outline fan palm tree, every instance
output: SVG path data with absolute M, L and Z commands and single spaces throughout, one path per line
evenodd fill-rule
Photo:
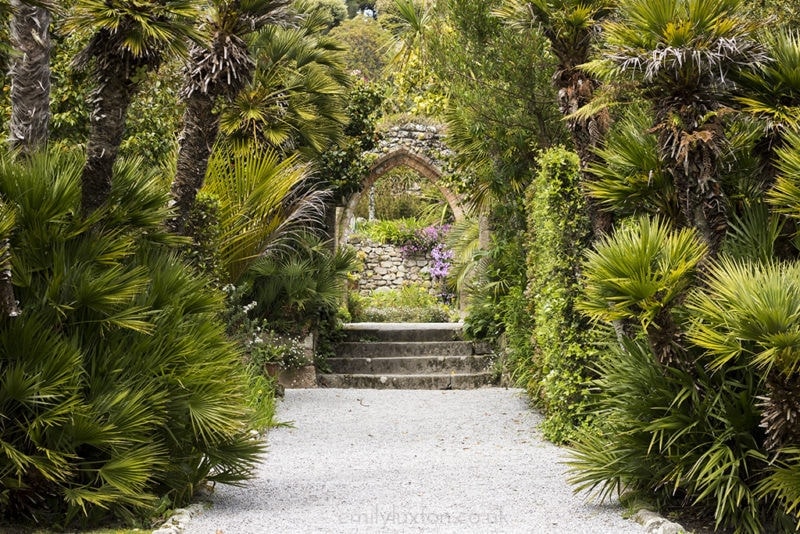
M 711 369 L 718 369 L 732 362 L 751 364 L 765 373 L 767 394 L 762 400 L 762 426 L 766 432 L 765 447 L 774 452 L 786 446 L 797 446 L 800 442 L 800 333 L 796 327 L 800 308 L 800 269 L 797 264 L 738 262 L 725 259 L 711 271 L 707 288 L 694 293 L 688 303 L 694 318 L 689 334 L 690 339 L 708 351 Z
M 254 139 L 285 153 L 291 153 L 298 150 L 311 156 L 317 155 L 340 139 L 343 133 L 343 125 L 346 121 L 344 94 L 349 81 L 345 68 L 342 48 L 333 40 L 322 33 L 327 27 L 324 19 L 317 10 L 306 17 L 298 28 L 268 27 L 256 36 L 251 47 L 256 60 L 252 83 L 242 90 L 222 112 L 220 118 L 220 132 L 226 136 L 242 140 Z
M 736 71 L 760 66 L 768 59 L 764 49 L 753 37 L 755 26 L 740 14 L 740 0 L 625 0 L 620 5 L 620 18 L 607 21 L 604 26 L 605 41 L 601 59 L 590 62 L 585 68 L 592 73 L 609 80 L 629 79 L 641 90 L 652 106 L 660 156 L 676 190 L 681 216 L 678 224 L 696 227 L 714 255 L 718 252 L 728 227 L 727 198 L 718 177 L 717 162 L 725 144 L 723 125 L 723 102 L 732 89 L 731 74 Z
M 681 330 L 673 311 L 693 282 L 697 266 L 706 254 L 706 248 L 692 229 L 686 228 L 677 232 L 670 229 L 669 224 L 662 220 L 642 217 L 637 224 L 619 229 L 611 236 L 601 239 L 593 251 L 588 252 L 582 272 L 585 278 L 585 299 L 577 306 L 595 321 L 622 321 L 628 324 L 638 323 L 648 342 L 652 352 L 664 366 L 676 366 L 686 362 L 679 341 Z
M 170 189 L 177 213 L 169 223 L 170 230 L 180 234 L 184 233 L 191 208 L 205 178 L 208 161 L 219 131 L 219 114 L 215 107 L 221 99 L 229 102 L 244 89 L 251 80 L 255 64 L 248 47 L 247 37 L 270 24 L 287 20 L 290 0 L 213 0 L 208 14 L 203 18 L 202 26 L 209 42 L 204 44 L 196 43 L 191 46 L 189 63 L 187 67 L 185 86 L 183 90 L 186 106 L 180 138 L 176 173 Z
M 91 40 L 77 59 L 79 64 L 88 65 L 91 60 L 96 84 L 91 99 L 93 107 L 90 118 L 90 132 L 87 148 L 87 159 L 82 178 L 82 211 L 89 214 L 105 203 L 110 195 L 112 170 L 122 138 L 128 108 L 146 72 L 157 69 L 166 57 L 186 55 L 187 41 L 200 39 L 194 24 L 201 11 L 199 3 L 193 0 L 76 0 L 66 29 L 89 29 L 93 32 Z
M 586 184 L 596 179 L 589 167 L 599 164 L 600 159 L 595 150 L 599 147 L 608 130 L 610 122 L 607 110 L 603 109 L 587 114 L 577 114 L 578 110 L 590 103 L 599 84 L 595 76 L 579 67 L 589 60 L 591 49 L 597 34 L 597 25 L 612 13 L 613 0 L 507 0 L 494 13 L 509 24 L 521 29 L 537 28 L 549 41 L 551 51 L 559 63 L 552 81 L 558 92 L 558 102 L 561 113 L 565 116 L 575 149 L 580 159 L 583 179 Z M 610 232 L 613 220 L 610 214 L 601 210 L 597 202 L 588 196 L 587 203 L 594 236 L 599 237 Z

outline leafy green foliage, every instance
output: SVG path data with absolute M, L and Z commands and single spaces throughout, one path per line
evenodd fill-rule
M 414 240 L 417 232 L 426 226 L 424 222 L 413 218 L 405 219 L 381 220 L 360 223 L 356 229 L 356 235 L 363 235 L 374 242 L 401 246 Z
M 591 172 L 595 178 L 586 184 L 589 194 L 600 202 L 604 208 L 623 216 L 644 212 L 674 220 L 678 213 L 677 200 L 672 182 L 666 174 L 659 156 L 656 136 L 648 132 L 652 122 L 651 117 L 637 106 L 632 106 L 625 114 L 610 130 L 603 146 L 595 150 L 602 163 L 595 163 L 590 166 Z
M 798 314 L 800 310 L 800 266 L 792 264 L 783 265 L 774 263 L 763 264 L 723 260 L 710 272 L 706 289 L 693 293 L 688 305 L 693 314 L 693 320 L 689 335 L 693 342 L 709 351 L 712 356 L 711 369 L 717 369 L 732 363 L 751 363 L 762 369 L 776 367 L 778 371 L 788 374 L 797 372 L 800 367 L 800 334 L 797 330 Z
M 579 181 L 579 163 L 577 155 L 562 148 L 555 148 L 543 153 L 539 160 L 540 170 L 525 196 L 528 210 L 528 283 L 526 291 L 532 311 L 533 337 L 535 356 L 520 357 L 518 362 L 532 365 L 532 369 L 512 370 L 512 374 L 527 378 L 527 385 L 536 402 L 543 407 L 546 417 L 543 427 L 546 436 L 557 443 L 570 440 L 575 429 L 586 422 L 585 404 L 588 396 L 587 382 L 590 376 L 589 366 L 598 356 L 597 344 L 599 333 L 592 330 L 576 308 L 581 289 L 575 268 L 588 242 L 590 231 Z
M 332 30 L 329 35 L 344 44 L 346 48 L 344 53 L 346 65 L 349 71 L 355 73 L 369 81 L 379 81 L 387 65 L 386 53 L 391 35 L 374 19 L 362 16 L 347 20 Z
M 241 141 L 257 141 L 286 154 L 301 152 L 307 157 L 314 157 L 340 141 L 346 121 L 344 97 L 349 83 L 343 60 L 343 51 L 338 42 L 325 35 L 326 23 L 320 12 L 307 3 L 302 23 L 294 27 L 284 27 L 274 24 L 268 25 L 253 38 L 250 47 L 255 63 L 252 81 L 240 91 L 224 109 L 220 117 L 220 132 Z
M 638 222 L 619 229 L 611 236 L 600 241 L 593 251 L 588 252 L 583 270 L 585 281 L 585 296 L 578 307 L 594 319 L 602 321 L 635 320 L 645 330 L 689 288 L 694 280 L 694 274 L 698 264 L 704 257 L 706 250 L 694 231 L 687 229 L 673 231 L 668 224 L 658 219 L 652 221 L 642 217 Z
M 443 304 L 425 288 L 419 285 L 408 284 L 398 289 L 374 291 L 368 296 L 351 294 L 348 299 L 348 306 L 352 321 L 357 322 L 450 322 L 457 319 L 457 311 Z
M 79 217 L 81 159 L 56 153 L 39 155 L 24 163 L 0 160 L 0 192 L 14 210 L 17 224 L 11 236 L 16 291 L 25 313 L 0 328 L 0 403 L 5 416 L 0 423 L 0 498 L 3 518 L 68 526 L 74 521 L 91 524 L 113 517 L 130 521 L 152 511 L 163 495 L 176 506 L 187 502 L 195 489 L 207 480 L 236 484 L 247 477 L 263 447 L 249 436 L 252 421 L 247 402 L 247 377 L 236 348 L 227 341 L 218 319 L 223 298 L 208 287 L 208 280 L 191 273 L 172 253 L 176 240 L 164 232 L 167 193 L 159 176 L 143 171 L 141 159 L 117 164 L 110 205 L 95 211 L 87 221 Z
M 237 283 L 258 257 L 305 228 L 317 224 L 326 195 L 322 192 L 309 188 L 309 166 L 298 163 L 297 158 L 280 159 L 277 153 L 254 144 L 219 145 L 210 158 L 203 191 L 215 197 L 219 204 L 220 247 L 219 256 L 222 260 L 223 279 L 224 283 Z
M 275 250 L 255 261 L 245 276 L 250 289 L 245 300 L 251 300 L 255 303 L 254 316 L 266 319 L 270 327 L 283 331 L 299 334 L 318 327 L 323 317 L 337 309 L 345 289 L 348 274 L 354 270 L 356 265 L 356 254 L 354 249 L 339 247 L 334 253 L 330 249 L 330 245 L 314 235 L 305 233 L 293 240 L 292 247 Z
M 593 407 L 600 429 L 581 435 L 576 441 L 570 465 L 573 471 L 572 481 L 578 488 L 596 490 L 602 496 L 623 490 L 639 492 L 646 498 L 654 498 L 661 507 L 681 507 L 690 502 L 696 511 L 704 510 L 715 517 L 717 527 L 729 528 L 737 532 L 784 532 L 779 523 L 781 513 L 769 499 L 762 499 L 757 495 L 756 486 L 769 462 L 760 444 L 759 416 L 754 401 L 759 392 L 758 378 L 746 368 L 732 366 L 711 374 L 700 365 L 688 370 L 661 366 L 644 342 L 625 339 L 622 346 L 612 346 L 599 363 L 599 376 L 594 384 L 604 393 Z
M 336 145 L 323 152 L 317 162 L 318 175 L 332 188 L 334 201 L 344 204 L 348 196 L 359 189 L 369 166 L 369 162 L 364 153 L 376 146 L 379 137 L 376 131 L 376 122 L 380 114 L 380 108 L 383 98 L 376 85 L 362 81 L 357 81 L 352 86 L 347 96 L 346 112 L 348 120 L 344 128 L 345 138 Z

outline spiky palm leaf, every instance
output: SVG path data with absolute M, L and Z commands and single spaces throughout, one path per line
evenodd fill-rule
M 800 32 L 785 29 L 764 34 L 763 40 L 766 45 L 769 58 L 759 70 L 742 72 L 736 80 L 740 87 L 734 100 L 740 104 L 743 111 L 757 116 L 765 122 L 765 136 L 770 137 L 771 144 L 776 142 L 785 129 L 797 131 L 800 127 Z
M 709 368 L 717 370 L 732 364 L 752 365 L 765 374 L 768 391 L 763 403 L 762 425 L 767 433 L 766 447 L 771 450 L 800 442 L 800 354 L 800 266 L 793 264 L 761 263 L 723 259 L 711 271 L 705 288 L 694 292 L 687 303 L 693 318 L 688 334 L 689 339 L 707 351 Z
M 774 210 L 796 220 L 800 217 L 800 133 L 786 132 L 784 146 L 776 149 L 778 174 L 774 185 L 767 195 L 767 199 Z
M 603 163 L 593 163 L 589 168 L 596 179 L 587 184 L 588 192 L 606 209 L 617 211 L 624 215 L 637 214 L 643 211 L 652 215 L 657 215 L 673 221 L 677 217 L 678 210 L 677 201 L 673 185 L 664 172 L 662 163 L 659 157 L 656 136 L 645 133 L 650 125 L 650 117 L 640 109 L 635 108 L 610 130 L 604 145 L 595 151 Z
M 270 27 L 259 33 L 251 45 L 257 60 L 252 84 L 238 95 L 224 111 L 220 119 L 221 133 L 240 139 L 258 139 L 278 150 L 290 153 L 298 149 L 318 154 L 342 135 L 342 126 L 345 121 L 343 96 L 348 82 L 344 69 L 342 50 L 337 44 L 320 33 L 325 26 L 311 17 L 299 28 Z
M 470 284 L 485 265 L 485 255 L 481 254 L 480 233 L 480 224 L 478 219 L 471 218 L 453 223 L 447 234 L 446 241 L 448 248 L 454 252 L 454 257 L 452 263 L 452 270 L 447 278 L 452 279 L 459 295 L 468 288 Z
M 609 321 L 634 319 L 645 329 L 667 308 L 693 284 L 695 271 L 706 250 L 693 231 L 685 229 L 675 232 L 665 220 L 642 218 L 638 222 L 619 229 L 615 234 L 599 242 L 594 250 L 587 253 L 582 273 L 586 281 L 585 298 L 579 305 L 580 309 L 596 320 Z
M 738 533 L 778 532 L 777 507 L 761 500 L 756 491 L 760 473 L 767 465 L 767 458 L 759 443 L 758 414 L 753 403 L 759 390 L 757 376 L 734 366 L 719 373 L 710 373 L 698 365 L 690 369 L 664 368 L 642 340 L 623 339 L 622 346 L 615 347 L 601 359 L 596 387 L 603 392 L 593 409 L 598 415 L 599 431 L 586 432 L 577 440 L 570 464 L 571 482 L 581 489 L 593 490 L 603 497 L 622 490 L 654 499 L 662 507 L 685 507 L 688 501 L 694 510 L 702 510 L 713 516 L 717 527 L 729 528 Z
M 679 340 L 681 333 L 674 315 L 674 309 L 694 281 L 695 272 L 707 250 L 694 231 L 689 229 L 674 231 L 664 220 L 641 218 L 637 223 L 621 228 L 611 236 L 600 240 L 595 250 L 587 253 L 583 269 L 585 282 L 584 299 L 577 304 L 578 308 L 595 320 L 611 322 L 621 321 L 625 324 L 638 323 L 646 336 L 652 351 L 664 365 L 674 365 L 686 368 L 689 364 L 685 359 Z
M 773 260 L 775 256 L 775 245 L 781 233 L 784 223 L 776 214 L 772 214 L 762 202 L 748 207 L 742 216 L 735 216 L 731 222 L 724 249 L 727 254 L 738 259 L 750 259 L 767 263 Z
M 288 158 L 281 161 L 278 154 L 257 145 L 220 146 L 209 161 L 208 174 L 204 191 L 217 197 L 220 205 L 221 249 L 224 270 L 230 283 L 236 283 L 254 261 L 271 247 L 280 246 L 281 240 L 296 232 L 316 225 L 320 219 L 326 192 L 304 189 L 309 178 L 308 165 L 299 164 L 296 158 Z
M 791 517 L 795 531 L 800 529 L 800 448 L 792 447 L 781 450 L 781 456 L 769 467 L 766 477 L 758 484 L 757 495 L 763 499 L 776 500 L 783 504 L 783 512 Z

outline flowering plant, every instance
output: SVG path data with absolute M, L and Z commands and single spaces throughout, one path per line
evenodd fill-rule
M 441 280 L 445 279 L 451 266 L 451 261 L 454 256 L 454 252 L 443 243 L 438 243 L 431 251 L 431 256 L 433 263 L 430 269 L 430 274 L 433 280 Z
M 439 226 L 429 226 L 416 231 L 413 236 L 405 242 L 401 248 L 401 252 L 405 258 L 427 255 L 438 245 L 440 245 L 450 228 L 449 224 Z

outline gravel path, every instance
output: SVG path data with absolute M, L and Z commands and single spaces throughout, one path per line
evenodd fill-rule
M 242 488 L 217 486 L 211 507 L 189 520 L 185 534 L 436 532 L 447 533 L 599 533 L 620 534 L 645 532 L 641 525 L 622 518 L 623 509 L 615 505 L 595 505 L 574 494 L 565 480 L 565 451 L 543 440 L 537 427 L 542 418 L 528 408 L 521 391 L 499 388 L 458 391 L 358 390 L 325 389 L 289 390 L 279 408 L 278 419 L 292 422 L 294 427 L 271 430 L 268 438 L 269 450 L 256 478 Z

